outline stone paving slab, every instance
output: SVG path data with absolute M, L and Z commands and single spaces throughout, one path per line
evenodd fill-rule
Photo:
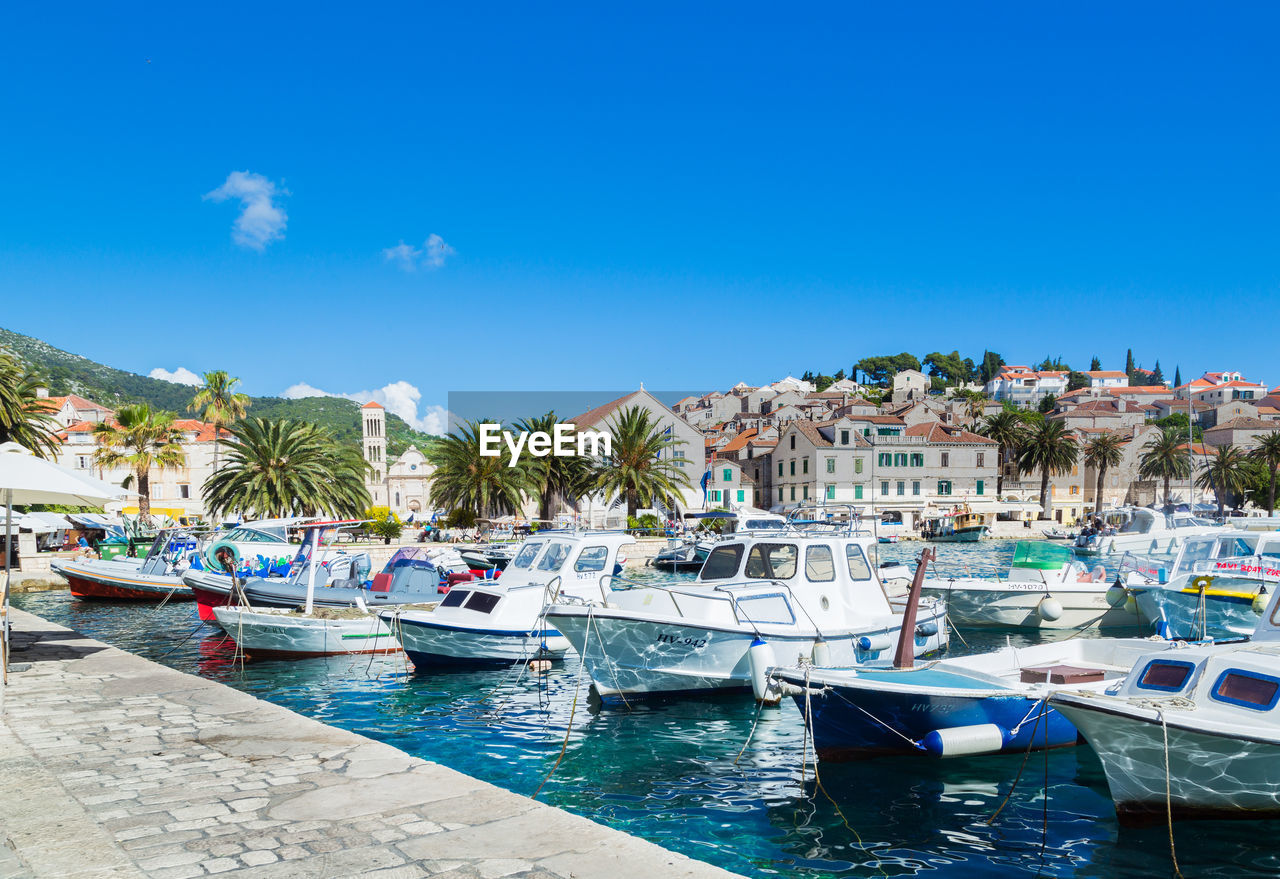
M 0 703 L 0 879 L 185 879 L 214 876 L 278 879 L 341 877 L 485 879 L 628 879 L 662 875 L 664 879 L 722 879 L 733 874 L 343 730 L 333 728 L 214 682 L 166 668 L 13 609 L 16 668 Z

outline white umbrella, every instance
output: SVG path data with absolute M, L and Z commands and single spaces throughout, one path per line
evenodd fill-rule
M 87 506 L 96 506 L 126 494 L 122 489 L 92 477 L 86 476 L 36 456 L 28 449 L 13 442 L 0 443 L 0 488 L 6 509 L 5 522 L 5 579 L 2 604 L 0 608 L 0 631 L 3 641 L 0 657 L 4 680 L 7 684 L 8 650 L 8 614 L 10 583 L 10 567 L 13 518 L 12 505 L 42 503 Z

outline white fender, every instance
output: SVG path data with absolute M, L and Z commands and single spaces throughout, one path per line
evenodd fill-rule
M 1063 612 L 1063 608 L 1060 601 L 1050 596 L 1046 596 L 1039 603 L 1036 608 L 1038 615 L 1044 620 L 1050 622 L 1056 621 L 1061 618 Z
M 771 646 L 763 640 L 756 638 L 749 647 L 748 655 L 753 693 L 757 701 L 769 703 L 779 701 L 781 694 L 771 693 L 767 673 L 768 669 L 777 665 L 775 654 Z

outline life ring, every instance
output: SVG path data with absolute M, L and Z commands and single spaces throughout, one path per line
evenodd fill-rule
M 238 569 L 241 560 L 238 548 L 234 543 L 225 540 L 215 542 L 205 550 L 205 559 L 210 569 L 219 572 L 228 571 L 225 561 L 231 561 L 231 570 Z

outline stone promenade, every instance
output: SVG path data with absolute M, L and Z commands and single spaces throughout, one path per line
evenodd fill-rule
M 369 876 L 383 879 L 537 877 L 624 879 L 727 877 L 731 874 L 355 734 L 332 728 L 219 684 L 173 671 L 15 609 L 13 662 L 20 669 L 11 674 L 0 718 L 0 879 L 21 877 L 186 879 L 208 875 L 269 878 Z

